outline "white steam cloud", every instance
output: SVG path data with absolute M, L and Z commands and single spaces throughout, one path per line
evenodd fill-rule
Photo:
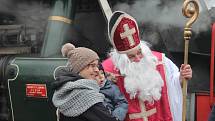
M 173 26 L 178 27 L 183 29 L 188 19 L 185 18 L 182 13 L 182 7 L 183 1 L 178 1 L 168 0 L 168 2 L 165 1 L 165 3 L 160 0 L 137 0 L 134 4 L 130 5 L 126 3 L 120 4 L 118 4 L 114 6 L 114 10 L 120 10 L 128 13 L 135 17 L 139 23 L 149 22 L 155 25 L 159 26 L 160 29 L 167 29 Z M 208 28 L 210 24 L 211 19 L 208 13 L 208 10 L 205 11 L 205 8 L 203 8 L 199 15 L 196 22 L 193 24 L 193 28 L 192 30 L 196 32 L 204 31 L 208 30 Z M 200 5 L 200 8 L 202 8 L 202 5 L 198 4 Z
M 13 24 L 20 24 L 27 25 L 25 26 L 29 29 L 34 29 L 35 32 L 43 32 L 46 25 L 49 14 L 51 9 L 49 4 L 45 4 L 39 1 L 31 1 L 25 0 L 27 1 L 21 1 L 19 2 L 15 0 L 0 0 L 0 12 L 4 13 L 8 13 L 16 17 L 16 23 Z
M 46 26 L 48 18 L 50 11 L 51 10 L 49 5 L 39 2 L 28 2 L 24 3 L 17 3 L 16 8 L 17 10 L 14 12 L 16 13 L 15 15 L 17 19 L 19 22 L 20 23 L 27 24 L 25 25 L 29 28 L 36 28 L 38 32 L 40 32 L 44 31 L 44 27 Z

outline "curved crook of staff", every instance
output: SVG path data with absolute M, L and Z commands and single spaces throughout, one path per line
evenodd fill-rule
M 192 0 L 185 0 L 183 4 L 182 12 L 185 17 L 189 18 L 189 19 L 186 24 L 184 30 L 184 38 L 185 42 L 184 53 L 184 64 L 188 64 L 188 53 L 189 41 L 191 38 L 192 33 L 191 31 L 191 27 L 192 25 L 196 20 L 199 14 L 199 6 L 197 2 L 198 1 Z M 186 105 L 187 89 L 187 80 L 183 79 L 183 90 L 182 88 L 183 94 L 183 108 L 182 117 L 182 121 L 185 121 L 186 119 Z

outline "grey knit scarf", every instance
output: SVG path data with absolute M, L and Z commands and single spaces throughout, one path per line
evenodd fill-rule
M 95 104 L 99 102 L 103 102 L 104 100 L 104 95 L 100 93 L 99 92 L 99 86 L 96 81 L 92 80 L 85 79 L 81 79 L 73 82 L 69 82 L 65 83 L 62 87 L 55 91 L 52 100 L 52 101 L 56 108 L 57 107 L 62 114 L 69 117 L 73 117 L 78 116 L 84 112 L 88 109 Z

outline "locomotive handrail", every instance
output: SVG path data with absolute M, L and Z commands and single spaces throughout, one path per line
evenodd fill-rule
M 214 55 L 215 51 L 215 46 L 214 48 L 215 44 L 214 46 L 215 42 L 215 22 L 212 27 L 212 30 L 211 37 L 212 35 L 211 40 L 211 55 L 210 70 L 210 106 L 212 107 L 214 103 L 213 96 L 214 98 L 214 59 L 215 53 Z

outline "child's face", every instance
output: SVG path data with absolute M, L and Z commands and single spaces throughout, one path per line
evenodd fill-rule
M 101 70 L 99 70 L 99 73 L 96 80 L 99 85 L 102 85 L 105 79 L 105 76 L 103 71 Z

